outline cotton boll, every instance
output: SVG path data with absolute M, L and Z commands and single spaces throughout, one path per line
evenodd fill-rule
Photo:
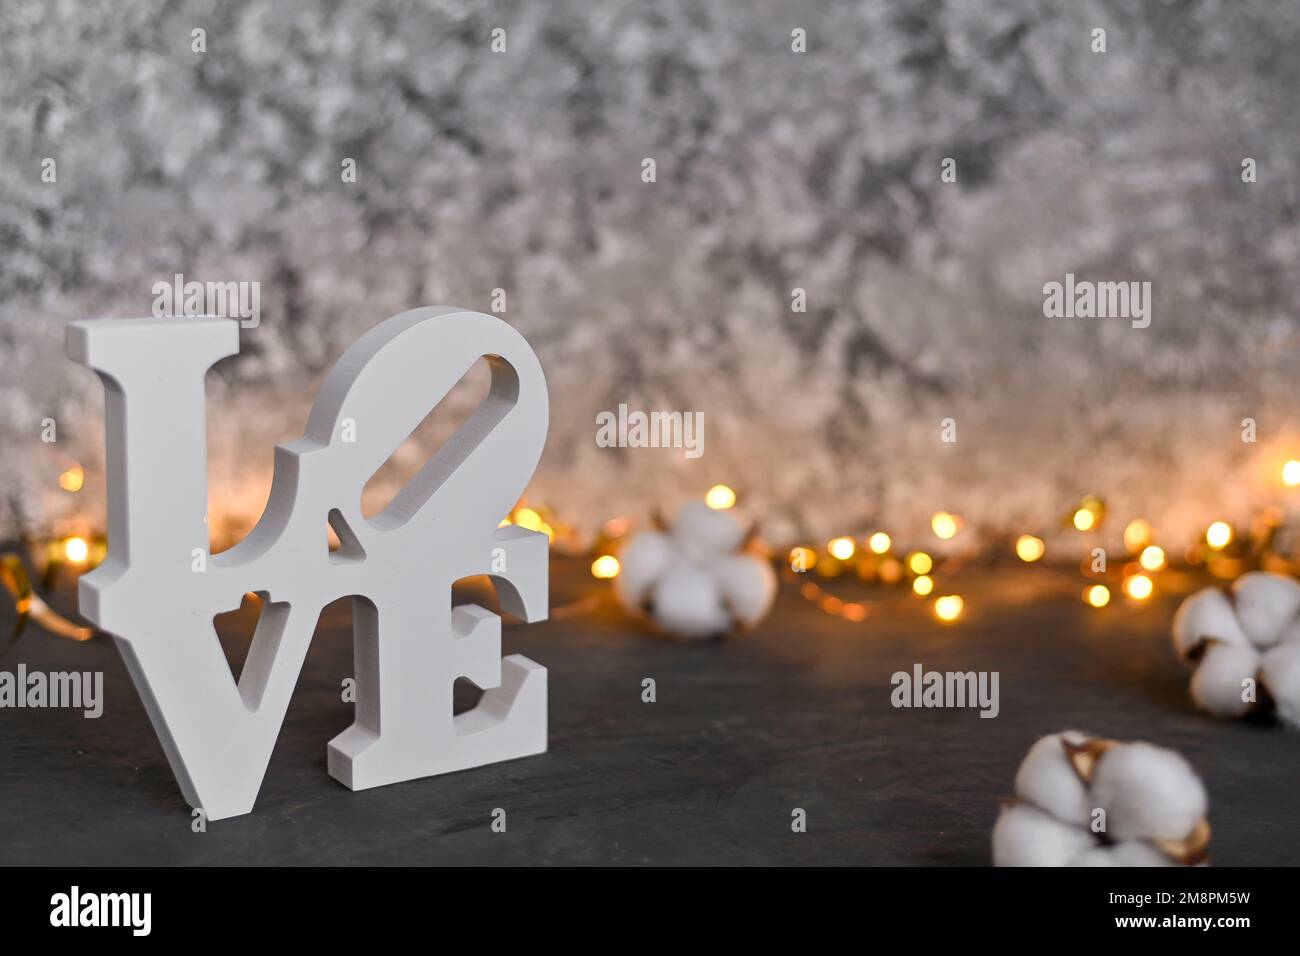
M 1052 734 L 1039 739 L 1029 750 L 1018 769 L 1015 780 L 1015 792 L 1024 799 L 1049 812 L 1061 820 L 1081 825 L 1088 824 L 1093 805 L 1083 782 L 1069 760 L 1062 739 L 1066 734 Z
M 1068 860 L 1064 865 L 1074 867 L 1112 867 L 1120 865 L 1115 859 L 1111 847 L 1102 845 L 1094 845 Z
M 1300 645 L 1300 615 L 1298 615 L 1296 620 L 1291 623 L 1288 627 L 1284 629 L 1278 643 L 1282 645 L 1295 643 Z
M 774 599 L 777 585 L 776 575 L 770 564 L 757 556 L 746 554 L 736 554 L 723 557 L 711 569 L 712 576 L 717 584 L 726 603 L 737 620 L 749 627 L 757 623 L 767 614 Z
M 656 622 L 666 629 L 683 637 L 696 639 L 720 635 L 732 629 L 733 621 L 730 613 L 723 603 L 721 591 L 710 576 L 697 567 L 685 564 L 671 569 L 660 579 L 651 592 L 652 614 Z
M 1265 572 L 1251 572 L 1241 576 L 1233 584 L 1236 615 L 1242 629 L 1252 643 L 1261 648 L 1274 646 L 1300 613 L 1300 583 L 1287 576 Z
M 673 525 L 672 534 L 675 543 L 687 556 L 701 561 L 722 556 L 736 550 L 744 539 L 745 529 L 730 510 L 717 510 L 700 501 L 691 501 L 681 508 Z
M 1095 844 L 1094 838 L 1088 830 L 1062 822 L 1045 812 L 1027 804 L 1018 804 L 1002 811 L 995 825 L 993 833 L 993 858 L 995 866 L 1066 866 L 1069 861 Z
M 1215 642 L 1208 643 L 1191 682 L 1191 696 L 1199 707 L 1217 716 L 1238 717 L 1250 711 L 1254 705 L 1253 701 L 1243 700 L 1244 680 L 1255 677 L 1259 666 L 1260 656 L 1252 647 Z
M 1226 643 L 1250 646 L 1250 642 L 1241 628 L 1231 601 L 1220 589 L 1211 587 L 1202 590 L 1184 600 L 1175 615 L 1173 623 L 1173 637 L 1175 646 L 1181 657 L 1189 658 L 1204 640 L 1213 639 Z
M 1097 805 L 1105 809 L 1108 835 L 1117 840 L 1144 838 L 1174 840 L 1184 840 L 1205 815 L 1208 801 L 1203 785 L 1193 769 L 1181 755 L 1174 751 L 1139 742 L 1118 745 L 1105 752 L 1097 763 L 1091 784 L 1091 793 Z
M 1108 846 L 1097 846 L 1085 851 L 1071 860 L 1069 865 L 1083 867 L 1169 867 L 1177 865 L 1175 861 L 1150 844 L 1140 840 L 1131 840 Z
M 619 555 L 621 570 L 613 582 L 616 595 L 625 608 L 634 613 L 650 610 L 650 616 L 662 629 L 692 639 L 735 631 L 738 625 L 756 626 L 771 608 L 778 584 L 770 562 L 737 549 L 744 543 L 745 530 L 733 514 L 694 501 L 682 507 L 673 526 L 665 532 L 644 532 L 633 537 Z
M 1300 643 L 1287 643 L 1271 649 L 1264 654 L 1259 671 L 1260 679 L 1273 699 L 1278 717 L 1291 728 L 1300 730 Z
M 673 550 L 667 536 L 656 532 L 645 532 L 636 535 L 622 551 L 619 557 L 620 567 L 618 577 L 613 580 L 618 598 L 629 608 L 636 608 L 642 605 L 652 585 L 667 569 L 673 558 Z

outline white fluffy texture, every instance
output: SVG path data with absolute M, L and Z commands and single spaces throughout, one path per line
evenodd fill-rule
M 1178 753 L 1146 743 L 1117 743 L 1097 759 L 1090 784 L 1085 784 L 1068 760 L 1062 741 L 1081 744 L 1089 738 L 1073 730 L 1040 738 L 1030 749 L 1017 772 L 1015 787 L 1020 802 L 1002 812 L 993 830 L 993 862 L 999 866 L 1164 866 L 1176 863 L 1149 841 L 1163 839 L 1178 841 L 1186 839 L 1205 816 L 1208 802 L 1202 782 Z M 1115 843 L 1102 844 L 1091 828 L 1096 808 L 1105 810 L 1106 836 Z
M 1300 642 L 1292 642 L 1269 650 L 1263 657 L 1260 668 L 1260 679 L 1274 701 L 1279 718 L 1291 728 L 1300 728 Z
M 993 837 L 994 866 L 1042 866 L 1057 867 L 1071 865 L 1072 860 L 1095 846 L 1095 840 L 1088 830 L 1060 821 L 1048 813 L 1028 804 L 1018 804 L 1003 811 L 996 822 Z
M 1090 789 L 1097 806 L 1106 810 L 1107 835 L 1117 840 L 1144 839 L 1182 840 L 1190 834 L 1198 821 L 1206 815 L 1208 800 L 1203 784 L 1186 760 L 1177 752 L 1142 742 L 1120 744 L 1105 752 L 1098 761 Z
M 1300 610 L 1300 583 L 1287 576 L 1265 572 L 1250 572 L 1239 577 L 1233 584 L 1234 601 L 1237 618 L 1245 634 L 1256 647 L 1265 648 L 1275 645 L 1295 621 Z
M 1217 716 L 1240 717 L 1253 709 L 1256 702 L 1242 699 L 1247 680 L 1258 680 L 1274 703 L 1278 717 L 1291 728 L 1300 726 L 1300 583 L 1287 576 L 1266 572 L 1249 572 L 1234 581 L 1231 600 L 1218 588 L 1207 588 L 1187 598 L 1178 609 L 1173 622 L 1173 641 L 1179 655 L 1191 661 L 1201 652 L 1191 683 L 1191 695 L 1197 706 Z
M 1062 737 L 1073 736 L 1073 731 L 1060 735 L 1050 735 L 1042 738 L 1033 745 L 1021 764 L 1015 779 L 1015 790 L 1019 796 L 1049 811 L 1058 819 L 1085 826 L 1089 823 L 1091 810 L 1095 804 L 1089 798 L 1086 787 L 1070 763 L 1062 743 Z
M 654 587 L 652 598 L 652 613 L 656 622 L 667 630 L 686 638 L 704 638 L 724 633 L 732 629 L 734 621 L 723 601 L 721 591 L 703 570 L 695 566 L 679 565 L 669 569 Z
M 1253 703 L 1244 692 L 1244 681 L 1255 676 L 1259 668 L 1260 656 L 1252 647 L 1210 642 L 1191 680 L 1191 696 L 1198 706 L 1214 715 L 1235 717 L 1244 715 L 1252 709 Z
M 769 609 L 776 587 L 776 575 L 770 563 L 752 554 L 732 554 L 720 558 L 712 569 L 712 576 L 720 589 L 727 604 L 740 622 L 749 627 L 756 625 Z
M 726 634 L 740 625 L 754 626 L 766 615 L 776 594 L 776 576 L 769 562 L 737 549 L 744 543 L 745 530 L 732 511 L 716 511 L 697 501 L 682 507 L 669 532 L 646 531 L 635 535 L 620 553 L 621 570 L 614 582 L 617 596 L 630 611 L 648 609 L 653 620 L 665 630 L 690 640 Z
M 622 603 L 629 607 L 639 607 L 645 602 L 653 585 L 667 570 L 675 554 L 667 536 L 658 532 L 647 531 L 637 535 L 625 546 L 620 555 L 620 571 L 614 582 L 615 591 Z
M 688 559 L 701 562 L 710 561 L 736 550 L 744 539 L 744 529 L 729 510 L 716 510 L 701 501 L 690 501 L 682 506 L 673 525 L 672 536 L 675 544 Z
M 1175 646 L 1181 656 L 1186 657 L 1193 653 L 1202 642 L 1210 639 L 1250 647 L 1250 642 L 1241 628 L 1231 602 L 1225 593 L 1218 588 L 1210 587 L 1199 591 L 1183 601 L 1175 615 L 1173 623 L 1173 635 Z

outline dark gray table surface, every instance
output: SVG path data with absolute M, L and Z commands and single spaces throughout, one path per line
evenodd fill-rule
M 98 721 L 67 710 L 0 710 L 0 862 L 7 864 L 988 864 L 990 830 L 1024 750 L 1041 734 L 1072 727 L 1123 739 L 1145 739 L 1181 750 L 1203 774 L 1210 793 L 1214 864 L 1293 864 L 1300 860 L 1300 736 L 1270 725 L 1215 720 L 1195 713 L 1187 698 L 1188 673 L 1172 653 L 1166 633 L 1177 598 L 1164 597 L 1143 608 L 1087 609 L 1072 588 L 1043 590 L 1030 568 L 970 572 L 962 583 L 968 613 L 956 627 L 935 624 L 921 602 L 897 596 L 856 625 L 823 613 L 786 583 L 771 616 L 755 632 L 729 642 L 687 646 L 654 637 L 619 613 L 606 596 L 590 612 L 533 625 L 506 626 L 505 650 L 527 654 L 550 669 L 550 737 L 547 755 L 358 793 L 349 792 L 325 773 L 325 743 L 352 721 L 338 688 L 353 669 L 346 615 L 333 607 L 313 642 L 253 813 L 191 832 L 191 816 L 112 641 L 73 643 L 31 628 L 0 659 L 0 669 L 104 670 L 106 710 Z M 916 662 L 937 670 L 997 670 L 1001 676 L 1001 714 L 990 721 L 973 711 L 893 709 L 889 675 Z M 555 562 L 552 599 L 556 606 L 601 589 L 575 563 Z M 791 809 L 807 810 L 807 833 L 791 832 Z M 642 703 L 641 680 L 656 679 L 658 702 Z M 507 810 L 506 833 L 490 831 L 491 812 Z M 7 599 L 0 610 L 0 633 L 7 634 L 14 614 Z M 834 588 L 845 597 L 871 594 L 847 582 Z M 72 591 L 60 589 L 54 601 L 68 608 Z M 238 638 L 226 635 L 227 648 L 238 656 Z

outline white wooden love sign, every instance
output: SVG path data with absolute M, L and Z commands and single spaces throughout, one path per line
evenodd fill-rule
M 67 329 L 68 354 L 98 372 L 106 389 L 109 550 L 104 564 L 80 580 L 80 611 L 116 640 L 186 798 L 213 820 L 251 812 L 322 606 L 345 596 L 354 598 L 355 722 L 328 745 L 328 772 L 351 789 L 364 789 L 543 752 L 547 745 L 547 673 L 523 656 L 500 657 L 500 619 L 479 605 L 452 607 L 452 583 L 471 575 L 492 574 L 504 608 L 530 622 L 547 616 L 547 536 L 499 523 L 519 498 L 539 459 L 549 423 L 547 389 L 540 365 L 524 338 L 499 318 L 436 306 L 408 311 L 380 323 L 350 347 L 324 381 L 301 439 L 277 447 L 271 499 L 256 527 L 235 547 L 209 558 L 204 375 L 217 360 L 239 352 L 237 320 L 205 317 L 74 322 Z M 360 499 L 365 483 L 480 357 L 491 365 L 490 395 L 381 513 L 364 518 Z M 241 677 L 235 682 L 215 633 L 214 616 L 238 607 L 247 591 L 260 594 L 264 606 Z M 462 675 L 487 690 L 476 709 L 453 716 L 453 684 Z M 339 552 L 328 551 L 327 520 L 344 542 Z

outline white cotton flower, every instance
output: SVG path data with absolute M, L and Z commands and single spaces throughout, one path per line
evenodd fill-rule
M 656 580 L 664 574 L 673 559 L 674 550 L 667 536 L 656 531 L 647 531 L 636 535 L 624 548 L 619 556 L 620 566 L 619 574 L 614 580 L 615 593 L 626 607 L 639 608 L 647 598 L 650 590 Z
M 743 542 L 745 530 L 729 510 L 712 509 L 702 501 L 691 501 L 682 506 L 674 522 L 671 534 L 674 542 L 686 556 L 698 560 L 714 559 L 735 551 Z
M 712 576 L 720 589 L 725 602 L 739 622 L 747 626 L 754 626 L 765 616 L 771 604 L 776 587 L 776 575 L 770 563 L 755 555 L 739 553 L 722 556 L 712 568 Z
M 682 564 L 670 568 L 654 586 L 651 599 L 654 619 L 664 628 L 683 637 L 700 638 L 724 633 L 733 627 L 733 619 L 723 602 L 721 592 L 702 567 L 688 564 Z
M 1249 572 L 1234 581 L 1230 597 L 1218 588 L 1207 588 L 1187 598 L 1178 609 L 1173 622 L 1173 642 L 1179 654 L 1196 668 L 1191 684 L 1191 695 L 1197 706 L 1217 716 L 1238 717 L 1271 703 L 1280 719 L 1290 727 L 1300 728 L 1300 583 L 1284 575 L 1267 572 Z M 1266 693 L 1259 693 L 1255 680 Z
M 1026 803 L 1014 805 L 1002 811 L 994 827 L 993 840 L 994 866 L 1068 866 L 1071 860 L 1095 846 L 1093 835 L 1086 829 L 1063 822 L 1046 812 Z
M 1175 751 L 1141 742 L 1120 744 L 1106 751 L 1097 762 L 1089 790 L 1097 806 L 1106 811 L 1106 834 L 1116 840 L 1140 839 L 1181 840 L 1188 836 L 1206 814 L 1208 801 L 1203 784 L 1186 760 Z
M 1015 791 L 1020 797 L 1052 813 L 1058 819 L 1080 825 L 1086 825 L 1093 807 L 1083 781 L 1070 762 L 1066 749 L 1062 745 L 1062 738 L 1075 742 L 1083 738 L 1076 732 L 1067 732 L 1061 735 L 1050 735 L 1042 738 L 1033 745 L 1019 767 L 1015 780 Z
M 1290 727 L 1300 729 L 1300 642 L 1291 642 L 1272 648 L 1264 654 L 1260 667 L 1260 680 L 1267 690 L 1281 720 Z
M 1221 643 L 1213 641 L 1206 644 L 1202 657 L 1192 678 L 1191 697 L 1203 709 L 1218 716 L 1233 717 L 1243 716 L 1255 706 L 1252 696 L 1245 693 L 1249 681 L 1254 681 L 1260 665 L 1260 655 L 1252 647 Z
M 682 638 L 699 639 L 726 634 L 741 626 L 755 626 L 769 611 L 776 592 L 776 575 L 768 561 L 740 549 L 746 538 L 745 529 L 730 511 L 713 509 L 694 501 L 682 508 L 669 531 L 645 531 L 634 536 L 620 553 L 620 573 L 614 581 L 616 595 L 627 609 L 647 613 L 659 627 Z
M 1070 731 L 1043 737 L 1030 748 L 1015 777 L 1018 802 L 1001 812 L 993 833 L 993 858 L 997 866 L 1166 866 L 1202 861 L 1208 844 L 1207 797 L 1202 782 L 1183 757 L 1176 752 L 1147 743 L 1119 743 Z
M 1264 648 L 1275 645 L 1300 614 L 1300 583 L 1286 576 L 1267 572 L 1248 572 L 1233 582 L 1233 592 L 1236 615 L 1243 631 L 1255 647 Z
M 1216 640 L 1226 643 L 1250 646 L 1250 642 L 1241 628 L 1231 602 L 1225 593 L 1217 588 L 1206 588 L 1187 598 L 1180 606 L 1174 617 L 1173 634 L 1175 646 L 1181 656 L 1188 658 L 1195 654 L 1206 640 Z

